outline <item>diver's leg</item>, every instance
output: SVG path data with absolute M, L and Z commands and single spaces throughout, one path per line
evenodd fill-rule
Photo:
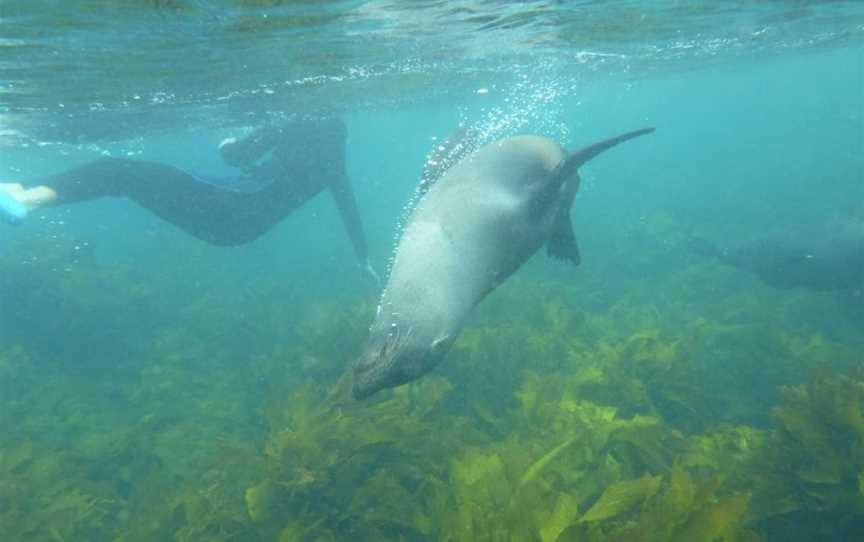
M 106 195 L 113 195 L 119 190 L 117 185 L 123 183 L 122 175 L 118 175 L 118 170 L 129 164 L 128 160 L 109 158 L 104 158 L 36 181 L 28 188 L 17 182 L 0 183 L 0 220 L 13 224 L 17 224 L 24 220 L 30 211 L 45 206 L 92 199 Z
M 30 209 L 50 205 L 61 205 L 86 201 L 104 197 L 124 197 L 202 241 L 218 245 L 236 245 L 250 242 L 268 230 L 295 207 L 293 193 L 273 194 L 274 190 L 263 190 L 252 193 L 237 192 L 221 188 L 179 168 L 156 162 L 111 158 L 103 158 L 33 182 L 33 188 L 22 187 L 16 183 L 0 184 L 0 220 L 17 223 L 24 219 Z
M 135 201 L 151 199 L 157 201 L 164 200 L 177 206 L 194 205 L 197 194 L 208 191 L 196 177 L 174 167 L 158 163 L 109 157 L 96 160 L 53 175 L 41 178 L 33 182 L 30 188 L 15 182 L 0 183 L 0 220 L 17 223 L 24 219 L 31 210 L 45 206 L 82 202 L 108 196 L 127 197 Z
M 67 170 L 61 173 L 38 179 L 26 186 L 16 182 L 0 183 L 0 193 L 14 199 L 31 209 L 46 205 L 69 203 L 88 200 L 109 195 L 122 195 L 124 185 L 127 181 L 124 170 L 129 169 L 134 161 L 123 159 L 104 158 Z

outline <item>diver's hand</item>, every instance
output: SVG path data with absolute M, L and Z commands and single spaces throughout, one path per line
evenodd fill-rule
M 374 281 L 375 285 L 380 289 L 382 285 L 381 280 L 371 263 L 368 259 L 362 260 L 364 261 L 358 263 L 358 266 L 362 274 L 367 277 Z

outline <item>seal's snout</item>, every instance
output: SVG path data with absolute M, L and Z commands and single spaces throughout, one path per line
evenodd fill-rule
M 360 359 L 353 369 L 353 376 L 352 395 L 357 400 L 362 400 L 367 398 L 380 389 L 374 386 L 374 380 L 373 371 L 374 361 Z
M 353 367 L 353 378 L 352 395 L 359 400 L 367 398 L 382 390 L 399 386 L 414 381 L 428 372 L 442 360 L 452 342 L 451 334 L 438 333 L 436 339 L 429 341 L 420 340 L 420 335 L 413 332 L 411 327 L 407 333 L 396 332 L 372 338 Z
M 411 381 L 418 376 L 410 370 L 411 365 L 405 351 L 388 348 L 370 348 L 355 364 L 353 368 L 353 378 L 352 395 L 359 400 L 365 399 L 384 389 L 392 388 Z
M 367 348 L 366 352 L 355 362 L 352 372 L 353 376 L 352 394 L 356 400 L 362 400 L 389 386 L 392 359 L 382 355 L 378 348 Z
M 359 384 L 356 379 L 352 387 L 352 395 L 356 401 L 361 401 L 369 397 L 374 394 L 376 390 Z

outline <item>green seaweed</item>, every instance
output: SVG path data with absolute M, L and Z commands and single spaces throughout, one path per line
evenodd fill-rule
M 659 488 L 660 482 L 660 476 L 651 476 L 647 474 L 641 478 L 619 482 L 606 488 L 597 501 L 592 506 L 578 521 L 585 522 L 598 522 L 615 518 L 630 510 L 655 494 Z
M 716 492 L 720 484 L 716 477 L 700 483 L 694 482 L 684 469 L 675 465 L 667 477 L 645 475 L 638 479 L 621 481 L 607 488 L 595 504 L 574 524 L 563 531 L 558 540 L 562 542 L 648 541 L 693 542 L 741 541 L 756 542 L 761 539 L 752 531 L 741 526 L 741 521 L 748 507 L 749 496 L 745 494 L 717 496 Z
M 638 237 L 607 248 L 613 254 L 640 244 L 637 272 L 659 257 L 677 258 L 669 268 L 628 287 L 615 266 L 586 267 L 575 282 L 570 273 L 534 261 L 479 307 L 438 372 L 359 404 L 349 398 L 344 370 L 361 345 L 375 305 L 365 296 L 319 297 L 272 275 L 240 289 L 235 276 L 213 274 L 208 252 L 185 244 L 177 249 L 189 263 L 143 283 L 141 270 L 64 250 L 64 240 L 37 239 L 18 248 L 27 263 L 0 256 L 0 316 L 6 326 L 0 353 L 0 449 L 0 521 L 9 540 L 174 541 L 479 540 L 664 542 L 849 539 L 861 526 L 864 473 L 861 373 L 837 370 L 860 362 L 861 341 L 852 326 L 823 329 L 800 318 L 801 307 L 826 306 L 831 301 L 800 292 L 781 293 L 742 282 L 732 271 L 674 255 L 658 238 L 681 238 L 671 217 L 655 216 Z M 181 287 L 188 273 L 202 279 L 193 291 Z M 35 329 L 44 330 L 57 341 L 44 345 Z M 803 384 L 814 364 L 826 364 Z
M 843 522 L 864 512 L 864 495 L 861 491 L 860 478 L 864 465 L 864 382 L 860 375 L 844 376 L 824 369 L 815 371 L 806 386 L 787 387 L 783 389 L 783 402 L 772 411 L 778 427 L 774 445 L 783 450 L 783 472 L 791 474 L 793 479 L 787 481 L 790 494 L 798 495 L 804 506 L 813 507 L 841 515 Z
M 343 532 L 365 533 L 364 538 L 392 537 L 394 532 L 410 538 L 418 533 L 430 534 L 435 525 L 430 516 L 444 497 L 444 472 L 440 466 L 455 441 L 435 437 L 446 432 L 433 415 L 452 387 L 442 378 L 429 377 L 414 387 L 399 388 L 373 404 L 359 405 L 346 399 L 344 386 L 338 382 L 332 387 L 309 383 L 269 408 L 272 431 L 265 450 L 268 459 L 267 478 L 246 490 L 247 510 L 262 536 L 301 540 L 327 538 L 339 539 Z M 457 419 L 449 419 L 450 430 L 467 427 Z M 411 501 L 423 504 L 412 508 L 404 506 Z

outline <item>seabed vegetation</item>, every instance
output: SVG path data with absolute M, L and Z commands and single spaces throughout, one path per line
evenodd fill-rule
M 832 296 L 796 290 L 777 291 L 735 271 L 683 254 L 666 268 L 637 281 L 619 277 L 600 262 L 573 272 L 538 258 L 480 306 L 438 372 L 360 404 L 349 400 L 343 371 L 362 343 L 376 300 L 367 295 L 304 298 L 302 289 L 274 278 L 228 291 L 215 282 L 184 303 L 163 293 L 178 286 L 180 270 L 157 274 L 68 253 L 75 239 L 46 242 L 31 238 L 0 258 L 2 344 L 0 356 L 0 520 L 4 540 L 68 542 L 241 541 L 307 542 L 332 541 L 727 542 L 864 539 L 864 340 L 858 323 L 843 316 Z M 647 255 L 666 248 L 630 238 Z M 608 262 L 632 247 L 610 247 Z

